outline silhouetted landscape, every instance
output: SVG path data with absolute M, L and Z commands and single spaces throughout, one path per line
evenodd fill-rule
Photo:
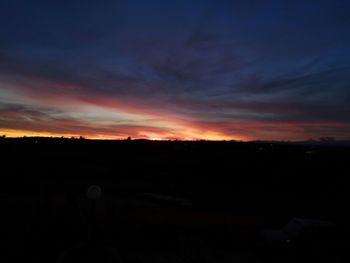
M 324 142 L 285 143 L 279 142 L 191 141 L 158 141 L 136 140 L 104 141 L 79 139 L 39 138 L 0 138 L 2 183 L 1 200 L 2 218 L 1 233 L 2 245 L 1 262 L 28 260 L 35 262 L 77 262 L 85 255 L 85 262 L 93 261 L 96 255 L 86 257 L 97 247 L 106 258 L 104 262 L 138 262 L 258 262 L 340 262 L 349 249 L 349 219 L 348 212 L 350 147 L 344 143 Z M 312 220 L 332 224 L 324 238 L 320 229 L 305 249 L 306 237 L 290 233 L 296 240 L 276 240 L 266 237 L 265 232 L 272 228 L 275 232 L 301 220 Z M 97 187 L 97 192 L 92 188 L 94 198 L 87 194 L 90 186 Z M 80 251 L 76 259 L 71 258 L 72 251 Z
M 118 0 L 91 1 L 87 0 L 0 0 L 0 7 L 0 245 L 0 262 L 71 263 L 295 263 L 346 263 L 350 262 L 350 44 L 350 0 L 344 0 Z

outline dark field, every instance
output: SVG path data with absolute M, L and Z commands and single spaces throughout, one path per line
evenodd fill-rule
M 94 257 L 105 257 L 113 252 L 110 261 L 99 258 L 98 262 L 231 262 L 318 262 L 322 259 L 328 262 L 348 262 L 340 260 L 349 248 L 349 204 L 350 196 L 348 180 L 350 157 L 350 147 L 327 144 L 248 143 L 230 142 L 165 142 L 134 140 L 128 141 L 101 141 L 58 139 L 29 138 L 25 139 L 0 139 L 1 169 L 1 219 L 0 236 L 2 243 L 0 258 L 1 262 L 14 262 L 20 260 L 32 262 L 83 262 L 97 261 Z M 298 247 L 271 249 L 260 236 L 261 230 L 273 228 L 280 229 L 293 218 L 304 218 L 322 220 L 336 224 L 336 235 L 322 243 L 322 249 L 316 246 L 306 252 Z M 90 185 L 100 185 L 103 193 L 98 201 L 90 201 L 85 193 Z M 80 251 L 81 255 L 70 261 L 70 251 Z M 319 253 L 328 250 L 327 257 Z M 101 251 L 98 256 L 90 251 Z

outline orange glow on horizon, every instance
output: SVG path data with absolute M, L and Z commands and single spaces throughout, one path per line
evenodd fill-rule
M 69 137 L 78 137 L 81 135 L 75 134 L 64 134 L 45 132 L 30 131 L 18 130 L 4 129 L 0 129 L 0 135 L 4 135 L 7 137 L 12 138 L 31 137 L 61 137 L 63 136 L 68 138 Z
M 123 140 L 129 137 L 128 135 L 123 136 L 119 136 L 107 134 L 93 134 L 89 135 L 81 134 L 68 134 L 58 133 L 44 132 L 32 131 L 18 130 L 4 129 L 0 129 L 0 135 L 4 135 L 8 138 L 38 137 L 48 137 L 58 138 L 62 137 L 67 138 L 78 138 L 82 136 L 87 139 L 108 140 Z M 141 136 L 136 137 L 132 137 L 132 139 L 143 139 L 159 141 L 166 140 L 184 140 L 189 141 L 204 140 L 213 141 L 234 140 L 247 141 L 239 138 L 235 138 L 214 133 L 208 133 L 204 135 L 200 136 L 195 136 L 190 132 L 188 136 L 176 137 L 173 136 L 171 137 L 165 135 L 152 133 L 143 132 Z

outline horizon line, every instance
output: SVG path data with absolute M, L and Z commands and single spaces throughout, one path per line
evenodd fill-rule
M 58 139 L 75 140 L 79 140 L 84 141 L 82 140 L 97 141 L 142 141 L 140 140 L 147 141 L 172 142 L 198 142 L 202 141 L 209 142 L 240 142 L 244 143 L 255 142 L 259 142 L 282 143 L 290 143 L 307 142 L 312 143 L 312 142 L 316 143 L 321 142 L 325 143 L 326 142 L 330 143 L 331 142 L 350 142 L 350 139 L 345 139 L 339 140 L 333 137 L 321 137 L 317 139 L 293 140 L 287 140 L 289 139 L 281 140 L 264 140 L 260 139 L 250 140 L 225 139 L 218 140 L 210 139 L 199 139 L 201 138 L 195 139 L 172 139 L 138 138 L 127 137 L 125 138 L 87 138 L 83 136 L 10 136 L 2 135 L 0 138 L 3 139 Z

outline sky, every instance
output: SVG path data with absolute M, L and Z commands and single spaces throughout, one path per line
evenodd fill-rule
M 0 133 L 10 137 L 19 136 L 81 136 L 99 139 L 122 139 L 127 137 L 148 139 L 213 140 L 303 140 L 330 137 L 350 140 L 350 0 L 282 0 L 274 1 L 252 0 L 112 0 L 97 1 L 81 0 L 1 0 L 0 8 Z

